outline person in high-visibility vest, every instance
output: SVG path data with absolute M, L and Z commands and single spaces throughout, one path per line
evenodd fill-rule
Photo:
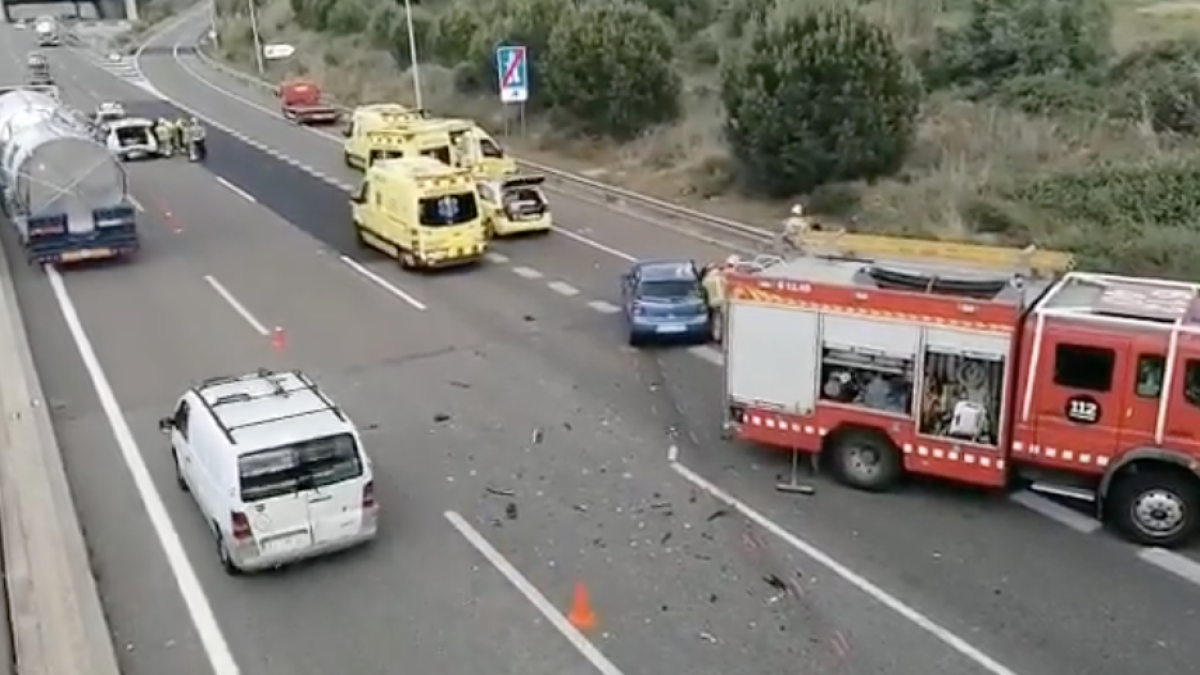
M 161 118 L 157 120 L 154 129 L 155 135 L 158 142 L 160 154 L 165 157 L 171 157 L 174 153 L 174 137 L 173 130 L 169 121 L 165 118 Z
M 708 265 L 703 273 L 702 284 L 706 298 L 712 331 L 713 340 L 719 342 L 723 339 L 726 298 L 726 280 L 725 275 L 737 264 L 738 260 L 736 256 L 731 256 L 722 263 Z

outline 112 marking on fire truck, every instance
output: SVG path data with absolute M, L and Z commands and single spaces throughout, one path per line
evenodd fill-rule
M 1151 546 L 1178 547 L 1197 533 L 1200 518 L 1200 284 L 1078 272 L 1070 255 L 1054 252 L 927 242 L 836 232 L 795 233 L 798 254 L 790 259 L 765 256 L 743 264 L 729 276 L 725 371 L 726 426 L 739 439 L 795 452 L 817 453 L 842 483 L 878 492 L 894 487 L 908 473 L 986 487 L 1028 486 L 1036 491 L 1091 502 L 1097 516 L 1118 527 L 1131 540 Z

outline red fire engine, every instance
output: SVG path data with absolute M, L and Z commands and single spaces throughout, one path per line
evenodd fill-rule
M 725 378 L 727 427 L 740 439 L 796 452 L 817 453 L 840 481 L 857 488 L 884 492 L 908 474 L 920 474 L 978 486 L 1005 487 L 1020 484 L 1041 492 L 1093 502 L 1098 515 L 1138 543 L 1169 547 L 1179 546 L 1198 530 L 1200 502 L 1200 284 L 1079 272 L 1067 254 L 828 232 L 799 234 L 803 254 L 789 260 L 765 256 L 728 274 Z

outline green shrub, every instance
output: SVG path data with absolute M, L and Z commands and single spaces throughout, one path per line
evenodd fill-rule
M 368 26 L 371 16 L 369 8 L 360 0 L 339 0 L 328 11 L 325 18 L 325 28 L 328 32 L 338 35 L 351 35 L 363 32 Z
M 565 15 L 550 35 L 544 78 L 544 91 L 550 104 L 569 115 L 587 132 L 622 139 L 634 137 L 651 126 L 673 120 L 679 115 L 680 77 L 673 68 L 674 51 L 671 31 L 662 18 L 641 4 L 618 0 L 613 3 L 591 3 Z
M 1189 39 L 1150 44 L 1133 51 L 1114 65 L 1109 74 L 1115 101 L 1112 111 L 1116 116 L 1127 119 L 1149 122 L 1155 131 L 1185 135 L 1200 134 L 1200 79 L 1196 78 L 1200 70 L 1200 41 Z
M 483 28 L 477 32 L 470 51 L 470 60 L 479 70 L 478 82 L 485 84 L 485 90 L 493 94 L 498 92 L 498 75 L 496 71 L 495 52 L 497 47 L 507 45 L 526 46 L 528 84 L 530 91 L 530 106 L 538 107 L 545 103 L 541 91 L 545 85 L 546 64 L 549 57 L 551 35 L 555 27 L 575 12 L 574 0 L 498 0 L 491 5 L 481 8 Z
M 778 198 L 808 192 L 826 183 L 875 178 L 897 171 L 911 146 L 922 92 L 909 65 L 887 32 L 848 8 L 823 6 L 805 14 L 769 21 L 757 26 L 742 50 L 723 68 L 722 98 L 727 114 L 726 135 L 745 187 Z
M 434 21 L 431 53 L 438 61 L 453 66 L 471 57 L 471 50 L 477 36 L 483 28 L 483 22 L 477 7 L 461 2 L 455 2 L 443 10 Z
M 960 26 L 939 31 L 938 38 L 919 60 L 927 85 L 934 87 L 960 87 L 975 95 L 989 94 L 1005 82 L 1016 78 L 1090 73 L 1102 68 L 1110 57 L 1112 22 L 1107 3 L 1102 0 L 970 0 L 967 20 Z

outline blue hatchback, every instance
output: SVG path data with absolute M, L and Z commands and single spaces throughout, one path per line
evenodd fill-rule
M 622 279 L 623 308 L 628 328 L 629 344 L 636 345 L 648 342 L 704 342 L 711 338 L 710 317 L 699 270 L 692 261 L 643 261 L 634 264 Z

